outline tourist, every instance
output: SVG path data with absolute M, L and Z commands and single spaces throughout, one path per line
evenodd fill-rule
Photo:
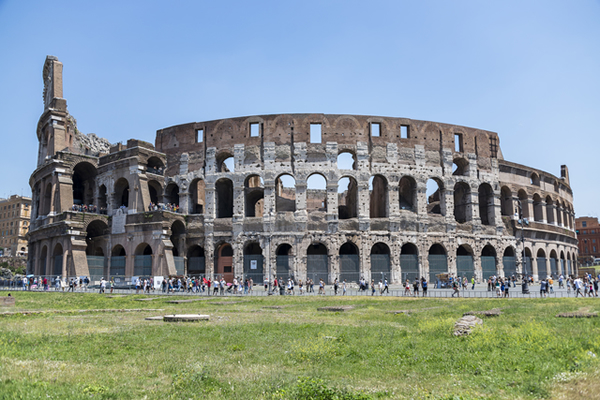
M 472 286 L 472 290 L 474 290 L 475 286 L 475 280 L 474 276 L 472 276 L 471 281 Z
M 453 298 L 456 294 L 459 298 L 460 297 L 459 284 L 455 281 L 457 280 L 453 280 L 452 285 L 453 291 L 452 296 Z
M 374 278 L 373 280 L 372 278 L 371 283 L 372 297 L 375 293 L 375 287 Z
M 540 297 L 546 297 L 546 293 L 547 283 L 545 279 L 542 279 L 540 282 Z
M 334 295 L 337 295 L 338 287 L 338 282 L 337 277 L 334 281 Z
M 319 289 L 318 294 L 323 294 L 323 295 L 325 294 L 324 283 L 323 279 L 320 279 L 319 285 Z
M 406 279 L 405 283 L 404 284 L 404 296 L 409 296 L 411 295 L 410 284 L 409 279 Z
M 427 280 L 423 276 L 421 279 L 422 295 L 424 298 L 427 294 L 427 290 L 428 286 Z
M 419 291 L 419 282 L 418 277 L 415 277 L 415 279 L 413 283 L 413 295 L 414 297 L 418 297 Z
M 342 283 L 342 291 L 343 291 L 342 295 L 345 295 L 346 293 L 346 281 L 344 278 L 344 281 Z

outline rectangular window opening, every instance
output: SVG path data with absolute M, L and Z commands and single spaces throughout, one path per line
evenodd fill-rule
M 260 135 L 260 124 L 258 123 L 250 123 L 250 137 L 259 137 Z
M 401 139 L 408 139 L 409 137 L 409 126 L 405 125 L 402 125 L 401 128 Z
M 454 134 L 454 138 L 455 152 L 463 152 L 463 147 L 462 134 L 456 133 Z
M 310 124 L 310 143 L 322 143 L 321 130 L 322 127 L 321 124 Z
M 203 129 L 198 129 L 196 130 L 195 139 L 195 143 L 202 143 L 203 141 Z
M 380 134 L 381 128 L 381 124 L 379 123 L 371 123 L 371 136 L 374 137 L 379 137 L 382 135 Z

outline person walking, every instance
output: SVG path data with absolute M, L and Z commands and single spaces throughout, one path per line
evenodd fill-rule
M 425 277 L 423 277 L 421 279 L 422 295 L 424 298 L 427 294 L 428 283 Z
M 372 296 L 374 295 L 376 290 L 375 287 L 374 278 L 373 280 L 372 278 L 371 283 Z
M 472 290 L 474 290 L 475 284 L 475 280 L 474 276 L 472 276 L 471 281 L 472 286 Z
M 460 297 L 459 285 L 456 280 L 453 280 L 452 285 L 453 291 L 452 296 L 453 298 L 456 294 L 458 298 L 459 297 Z

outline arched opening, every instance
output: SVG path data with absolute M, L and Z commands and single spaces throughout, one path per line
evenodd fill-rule
M 263 260 L 262 249 L 259 243 L 255 242 L 251 242 L 245 245 L 244 252 L 244 279 L 251 279 L 257 283 L 262 283 L 264 274 L 263 273 Z
M 540 178 L 538 174 L 534 172 L 533 171 L 530 175 L 530 184 L 536 186 L 540 186 Z
M 428 255 L 429 273 L 429 282 L 433 284 L 433 287 L 438 288 L 445 287 L 447 283 L 448 268 L 447 263 L 447 256 L 445 248 L 440 244 L 436 243 L 430 247 Z
M 164 172 L 164 164 L 160 158 L 153 156 L 148 159 L 147 164 L 147 172 L 150 173 L 163 176 Z
M 191 214 L 203 214 L 205 209 L 205 181 L 201 179 L 194 179 L 191 183 L 190 187 L 191 203 Z
M 114 209 L 123 208 L 129 208 L 129 181 L 125 178 L 120 178 L 115 182 L 114 195 Z
M 504 216 L 513 216 L 514 213 L 512 195 L 512 191 L 506 186 L 501 187 L 501 214 Z
M 357 218 L 358 214 L 358 188 L 356 180 L 351 177 L 342 177 L 338 182 L 338 219 L 344 219 Z
M 536 255 L 536 260 L 538 271 L 539 280 L 540 279 L 545 279 L 550 273 L 550 272 L 547 267 L 546 256 L 546 255 L 543 249 L 539 249 Z
M 151 180 L 149 181 L 148 182 L 148 188 L 149 192 L 150 200 L 153 206 L 156 206 L 160 203 L 162 203 L 162 199 L 161 199 L 163 191 L 161 184 L 157 181 L 155 180 Z M 153 207 L 151 210 L 149 206 L 149 211 L 152 211 Z
M 87 162 L 80 162 L 74 167 L 72 179 L 73 183 L 73 203 L 76 205 L 93 205 L 94 201 L 95 179 L 97 175 L 97 171 L 95 166 Z
M 402 280 L 406 281 L 407 278 L 410 281 L 414 281 L 415 279 L 419 279 L 420 275 L 419 273 L 418 250 L 415 244 L 411 243 L 407 243 L 402 246 L 401 250 L 400 259 L 400 264 L 402 275 Z
M 340 275 L 339 279 L 341 282 L 345 280 L 348 282 L 354 282 L 358 283 L 360 276 L 360 265 L 359 252 L 357 247 L 354 243 L 346 242 L 341 246 L 339 251 L 340 269 Z
M 204 276 L 206 272 L 205 259 L 205 251 L 200 245 L 194 245 L 189 248 L 187 255 L 188 259 L 187 261 L 188 265 L 188 275 L 197 276 Z
M 47 215 L 49 214 L 51 210 L 52 196 L 52 187 L 51 183 L 48 183 L 44 192 L 43 207 L 42 215 Z
M 503 265 L 504 273 L 505 277 L 510 277 L 515 276 L 516 278 L 517 272 L 517 265 L 516 261 L 515 252 L 513 248 L 509 246 L 505 250 L 503 256 Z
M 471 219 L 472 214 L 471 193 L 470 187 L 467 183 L 463 182 L 457 182 L 454 187 L 454 212 L 455 220 L 459 223 L 464 223 Z
M 481 257 L 482 277 L 485 281 L 491 276 L 498 275 L 496 264 L 496 251 L 494 247 L 488 244 L 482 250 Z M 505 276 L 510 276 L 506 274 L 504 270 Z
M 134 265 L 134 276 L 141 277 L 148 277 L 152 276 L 152 261 L 153 255 L 152 249 L 150 245 L 146 243 L 141 243 L 135 248 Z
M 276 252 L 276 277 L 284 279 L 292 277 L 293 275 L 292 267 L 293 263 L 292 246 L 288 244 L 282 244 L 277 247 Z
M 48 274 L 48 267 L 47 262 L 48 254 L 48 250 L 47 246 L 43 246 L 43 247 L 40 253 L 40 257 L 38 269 L 38 275 L 44 275 Z M 52 275 L 57 276 L 61 276 L 62 274 L 62 262 L 60 271 L 57 272 L 54 267 L 54 264 L 52 264 Z
M 469 172 L 469 161 L 464 158 L 456 158 L 453 160 L 452 175 L 457 176 L 467 176 Z
M 556 224 L 559 226 L 564 226 L 562 217 L 563 215 L 563 209 L 560 200 L 557 200 L 556 203 L 556 209 L 555 207 L 556 215 Z
M 533 197 L 534 216 L 534 220 L 537 222 L 543 222 L 543 209 L 541 197 L 536 192 Z
M 387 181 L 382 175 L 376 175 L 369 178 L 370 201 L 370 218 L 386 218 L 388 215 L 388 188 Z
M 296 211 L 296 198 L 295 179 L 291 175 L 287 174 L 283 174 L 276 179 L 275 188 L 276 194 L 275 192 L 276 210 L 278 212 L 292 212 Z
M 87 225 L 86 232 L 86 253 L 89 273 L 92 280 L 98 280 L 105 275 L 106 260 L 104 256 L 103 248 L 107 246 L 107 242 L 106 237 L 110 232 L 109 228 L 105 221 L 101 220 L 94 220 Z
M 245 217 L 262 217 L 264 212 L 264 184 L 262 178 L 258 175 L 249 175 L 245 181 Z
M 306 208 L 307 212 L 320 212 L 325 213 L 327 210 L 327 203 L 326 180 L 323 175 L 317 174 L 311 174 L 307 180 L 306 204 Z
M 373 245 L 371 249 L 370 257 L 371 265 L 371 278 L 375 280 L 378 279 L 390 279 L 391 269 L 390 254 L 390 250 L 387 244 L 379 242 Z
M 329 280 L 329 274 L 328 251 L 325 245 L 319 243 L 308 245 L 307 252 L 307 279 L 312 279 L 317 285 L 321 278 L 327 284 Z
M 479 212 L 482 225 L 494 225 L 495 221 L 495 217 L 494 194 L 492 188 L 489 184 L 484 183 L 479 186 L 478 191 Z
M 122 245 L 115 245 L 111 251 L 111 259 L 109 275 L 116 278 L 115 281 L 119 282 L 121 278 L 125 278 L 126 258 L 126 251 Z
M 525 258 L 523 262 L 523 269 L 522 273 L 527 276 L 527 275 L 531 275 L 533 273 L 532 262 L 532 253 L 530 249 L 529 248 L 525 248 Z
M 351 152 L 347 151 L 343 151 L 338 154 L 337 161 L 337 168 L 341 170 L 355 170 L 356 168 L 356 160 L 355 155 Z
M 444 189 L 442 181 L 437 178 L 432 178 L 427 181 L 426 189 L 427 205 L 427 213 L 432 214 L 445 215 Z
M 560 256 L 560 269 L 559 274 L 567 275 L 566 268 L 565 255 L 563 251 L 561 251 Z
M 230 244 L 224 243 L 217 247 L 216 255 L 217 253 L 216 262 L 217 266 L 215 279 L 218 279 L 220 277 L 224 278 L 228 282 L 232 282 L 233 278 L 233 250 Z
M 108 201 L 107 196 L 107 189 L 105 185 L 101 185 L 99 188 L 98 197 L 98 205 L 99 213 L 104 214 L 106 214 L 108 205 L 107 202 Z
M 60 243 L 56 244 L 54 248 L 52 260 L 53 260 L 53 275 L 62 275 L 63 271 L 63 249 L 62 245 Z M 68 272 L 67 270 L 67 274 L 69 275 Z
M 171 226 L 171 233 L 170 240 L 173 245 L 172 252 L 174 259 L 177 275 L 185 275 L 185 261 L 183 256 L 179 254 L 183 254 L 185 243 L 186 231 L 184 223 L 176 219 Z
M 233 214 L 233 182 L 229 179 L 223 178 L 218 180 L 215 184 L 216 198 L 217 218 L 232 218 Z
M 168 204 L 168 206 L 179 206 L 179 188 L 177 184 L 173 182 L 172 182 L 167 185 L 167 186 L 165 190 L 165 199 Z M 167 208 L 170 209 L 170 207 Z
M 220 154 L 216 157 L 217 165 L 217 172 L 235 172 L 235 165 L 234 158 L 232 154 L 227 152 L 225 152 Z
M 457 248 L 456 254 L 457 276 L 461 278 L 465 277 L 469 278 L 474 276 L 474 270 L 473 253 L 471 248 L 465 245 L 462 245 Z
M 399 186 L 399 204 L 400 210 L 405 210 L 416 211 L 417 197 L 417 186 L 416 182 L 413 177 L 405 176 L 400 179 Z
M 552 224 L 556 223 L 555 222 L 554 213 L 554 204 L 552 199 L 549 195 L 546 198 L 546 213 L 547 223 Z
M 550 273 L 553 278 L 557 278 L 558 276 L 558 259 L 557 254 L 555 250 L 550 251 L 550 259 L 549 257 L 550 265 Z
M 566 263 L 567 267 L 566 271 L 568 276 L 572 276 L 574 273 L 574 271 L 571 258 L 571 254 L 569 253 L 567 253 L 567 258 Z
M 518 197 L 521 204 L 521 214 L 518 218 L 528 219 L 530 218 L 529 211 L 529 201 L 528 196 L 525 190 L 522 189 L 518 191 Z

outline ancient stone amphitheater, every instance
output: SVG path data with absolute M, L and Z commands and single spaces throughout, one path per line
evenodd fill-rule
M 393 283 L 426 275 L 433 282 L 445 273 L 482 279 L 492 275 L 517 275 L 524 270 L 535 277 L 575 273 L 577 254 L 572 191 L 566 166 L 561 166 L 560 177 L 503 159 L 497 133 L 467 127 L 403 118 L 350 115 L 302 114 L 261 115 L 184 124 L 158 130 L 154 145 L 136 139 L 105 148 L 96 145 L 99 139 L 80 134 L 62 96 L 62 63 L 49 55 L 44 66 L 44 112 L 38 125 L 39 152 L 38 165 L 31 177 L 33 204 L 29 251 L 29 272 L 44 275 L 113 277 L 184 275 L 252 279 L 256 282 L 279 276 L 328 281 L 388 278 Z

